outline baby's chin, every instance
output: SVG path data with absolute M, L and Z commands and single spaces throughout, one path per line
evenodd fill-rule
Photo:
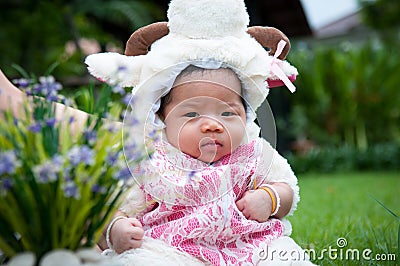
M 206 163 L 210 164 L 215 162 L 219 160 L 226 155 L 228 154 L 226 153 L 215 153 L 211 154 L 203 153 L 199 156 L 191 156 L 193 157 L 205 163 Z
M 199 157 L 195 158 L 205 163 L 210 164 L 211 164 L 219 160 L 221 158 L 216 157 L 212 158 L 208 158 L 205 156 L 203 157 Z

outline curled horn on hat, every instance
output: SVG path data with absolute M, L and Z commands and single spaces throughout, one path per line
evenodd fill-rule
M 169 33 L 167 22 L 156 22 L 138 29 L 131 35 L 126 44 L 125 55 L 129 56 L 133 56 L 144 55 L 148 53 L 148 49 L 152 43 L 161 38 Z
M 252 26 L 248 28 L 247 33 L 248 33 L 259 42 L 262 46 L 270 49 L 270 54 L 275 54 L 278 44 L 283 39 L 286 43 L 285 47 L 284 47 L 282 52 L 278 57 L 279 59 L 284 60 L 289 52 L 290 48 L 290 42 L 286 35 L 284 33 L 277 29 L 273 27 Z
M 126 44 L 125 55 L 129 56 L 133 56 L 144 55 L 148 53 L 148 49 L 152 43 L 161 38 L 169 33 L 168 24 L 167 22 L 158 22 L 145 26 L 135 31 L 130 37 Z M 270 49 L 270 53 L 274 54 L 276 51 L 279 40 L 285 40 L 287 44 L 278 58 L 284 60 L 290 49 L 290 44 L 289 39 L 278 29 L 271 27 L 253 26 L 248 28 L 247 32 L 261 44 L 262 46 Z

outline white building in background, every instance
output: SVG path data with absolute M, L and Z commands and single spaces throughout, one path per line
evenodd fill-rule
M 362 25 L 361 19 L 359 13 L 360 8 L 357 0 L 338 0 L 334 1 L 328 0 L 300 0 L 302 5 L 314 37 L 319 38 L 327 38 L 349 34 L 358 28 Z

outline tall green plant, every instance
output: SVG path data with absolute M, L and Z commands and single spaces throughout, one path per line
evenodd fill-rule
M 0 133 L 0 250 L 9 258 L 20 252 L 29 251 L 35 254 L 38 259 L 47 252 L 56 249 L 65 249 L 76 250 L 82 247 L 91 247 L 96 243 L 107 221 L 117 208 L 117 204 L 126 187 L 126 182 L 131 176 L 128 166 L 125 162 L 125 154 L 132 154 L 130 163 L 134 163 L 146 156 L 143 144 L 136 141 L 134 128 L 140 127 L 136 121 L 131 122 L 125 118 L 127 132 L 124 136 L 124 142 L 130 145 L 123 145 L 120 125 L 110 121 L 121 117 L 123 107 L 120 103 L 101 100 L 110 95 L 114 88 L 105 85 L 99 95 L 99 104 L 93 100 L 92 114 L 82 130 L 78 130 L 73 116 L 60 117 L 55 115 L 56 111 L 54 101 L 67 100 L 57 95 L 62 86 L 51 77 L 40 77 L 39 81 L 22 79 L 18 81 L 20 88 L 25 90 L 29 97 L 19 119 L 15 118 L 10 110 L 1 114 Z

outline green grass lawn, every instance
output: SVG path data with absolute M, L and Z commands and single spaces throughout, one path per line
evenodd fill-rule
M 309 174 L 298 176 L 299 180 L 301 200 L 294 216 L 289 218 L 293 226 L 293 237 L 304 249 L 309 249 L 312 257 L 316 254 L 314 262 L 320 265 L 398 265 L 399 249 L 399 229 L 400 221 L 393 216 L 374 199 L 377 199 L 398 216 L 400 216 L 400 173 L 389 172 L 369 173 L 360 173 L 315 174 Z M 363 251 L 366 258 L 371 258 L 371 260 L 363 259 Z M 393 256 L 396 256 L 397 261 L 393 261 Z M 392 260 L 387 261 L 382 259 Z

